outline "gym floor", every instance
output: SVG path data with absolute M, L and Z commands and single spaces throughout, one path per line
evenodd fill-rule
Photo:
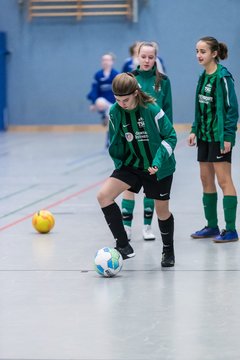
M 176 267 L 168 269 L 160 269 L 161 243 L 155 214 L 153 222 L 153 229 L 157 237 L 156 241 L 144 242 L 142 238 L 143 210 L 142 193 L 137 196 L 134 216 L 132 245 L 137 257 L 125 261 L 121 272 L 115 278 L 103 278 L 94 271 L 93 261 L 96 251 L 104 246 L 115 246 L 96 199 L 99 187 L 112 171 L 113 163 L 104 147 L 105 137 L 104 132 L 1 132 L 0 137 L 1 189 L 0 204 L 0 360 L 184 360 L 240 360 L 239 336 L 240 322 L 240 243 L 216 244 L 211 239 L 193 240 L 189 234 L 205 225 L 201 201 L 202 193 L 196 156 L 196 150 L 186 145 L 187 132 L 179 132 L 176 152 L 177 168 L 172 189 L 171 208 L 175 218 L 175 237 Z M 39 234 L 33 228 L 31 222 L 33 213 L 44 208 L 53 212 L 56 223 L 50 234 Z M 233 178 L 239 194 L 240 157 L 239 133 L 233 155 Z M 224 227 L 221 192 L 219 190 L 219 226 Z

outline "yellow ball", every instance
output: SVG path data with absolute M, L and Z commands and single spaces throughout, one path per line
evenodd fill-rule
M 41 210 L 34 214 L 34 215 L 32 219 L 32 224 L 33 226 L 38 232 L 43 233 L 47 233 L 53 228 L 55 224 L 55 220 L 53 216 L 50 211 L 46 210 Z

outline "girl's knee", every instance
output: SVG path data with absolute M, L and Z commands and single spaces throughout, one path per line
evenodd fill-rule
M 155 202 L 155 206 L 157 215 L 160 220 L 166 220 L 171 214 L 169 210 L 169 202 L 167 201 L 160 201 L 156 200 Z
M 113 203 L 115 199 L 112 197 L 106 189 L 100 189 L 100 190 L 97 195 L 97 199 L 101 207 L 102 208 L 108 206 Z
M 231 178 L 222 178 L 224 179 L 219 179 L 218 182 L 219 187 L 220 187 L 223 192 L 223 193 L 227 193 L 232 194 L 236 192 L 234 185 Z
M 109 104 L 107 100 L 104 98 L 101 97 L 97 99 L 95 103 L 96 107 L 97 107 L 98 111 L 105 111 L 109 108 Z
M 100 205 L 104 204 L 106 201 L 107 196 L 106 195 L 105 193 L 101 188 L 97 195 L 97 199 Z
M 210 186 L 210 185 L 214 184 L 214 179 L 211 178 L 205 175 L 202 175 L 201 173 L 200 177 L 202 184 L 202 185 L 206 187 L 206 186 Z
M 224 179 L 218 179 L 218 184 L 221 189 L 224 190 L 227 185 L 228 182 Z

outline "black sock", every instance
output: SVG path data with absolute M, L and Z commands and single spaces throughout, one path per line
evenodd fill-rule
M 126 246 L 128 244 L 128 240 L 126 232 L 123 225 L 122 216 L 120 209 L 116 203 L 114 203 L 106 207 L 102 208 L 106 221 L 117 243 L 117 246 L 122 248 Z
M 173 245 L 174 239 L 173 241 L 174 227 L 174 218 L 172 214 L 171 215 L 167 220 L 162 220 L 158 219 L 159 228 L 161 233 L 163 245 L 164 249 L 165 248 L 173 249 Z

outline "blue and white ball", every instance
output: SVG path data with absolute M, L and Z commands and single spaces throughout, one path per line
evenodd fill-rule
M 95 270 L 101 275 L 105 277 L 112 277 L 116 275 L 121 269 L 123 264 L 123 259 L 121 255 L 116 249 L 107 247 L 101 248 L 103 249 L 98 250 L 95 256 L 94 263 L 95 261 Z

